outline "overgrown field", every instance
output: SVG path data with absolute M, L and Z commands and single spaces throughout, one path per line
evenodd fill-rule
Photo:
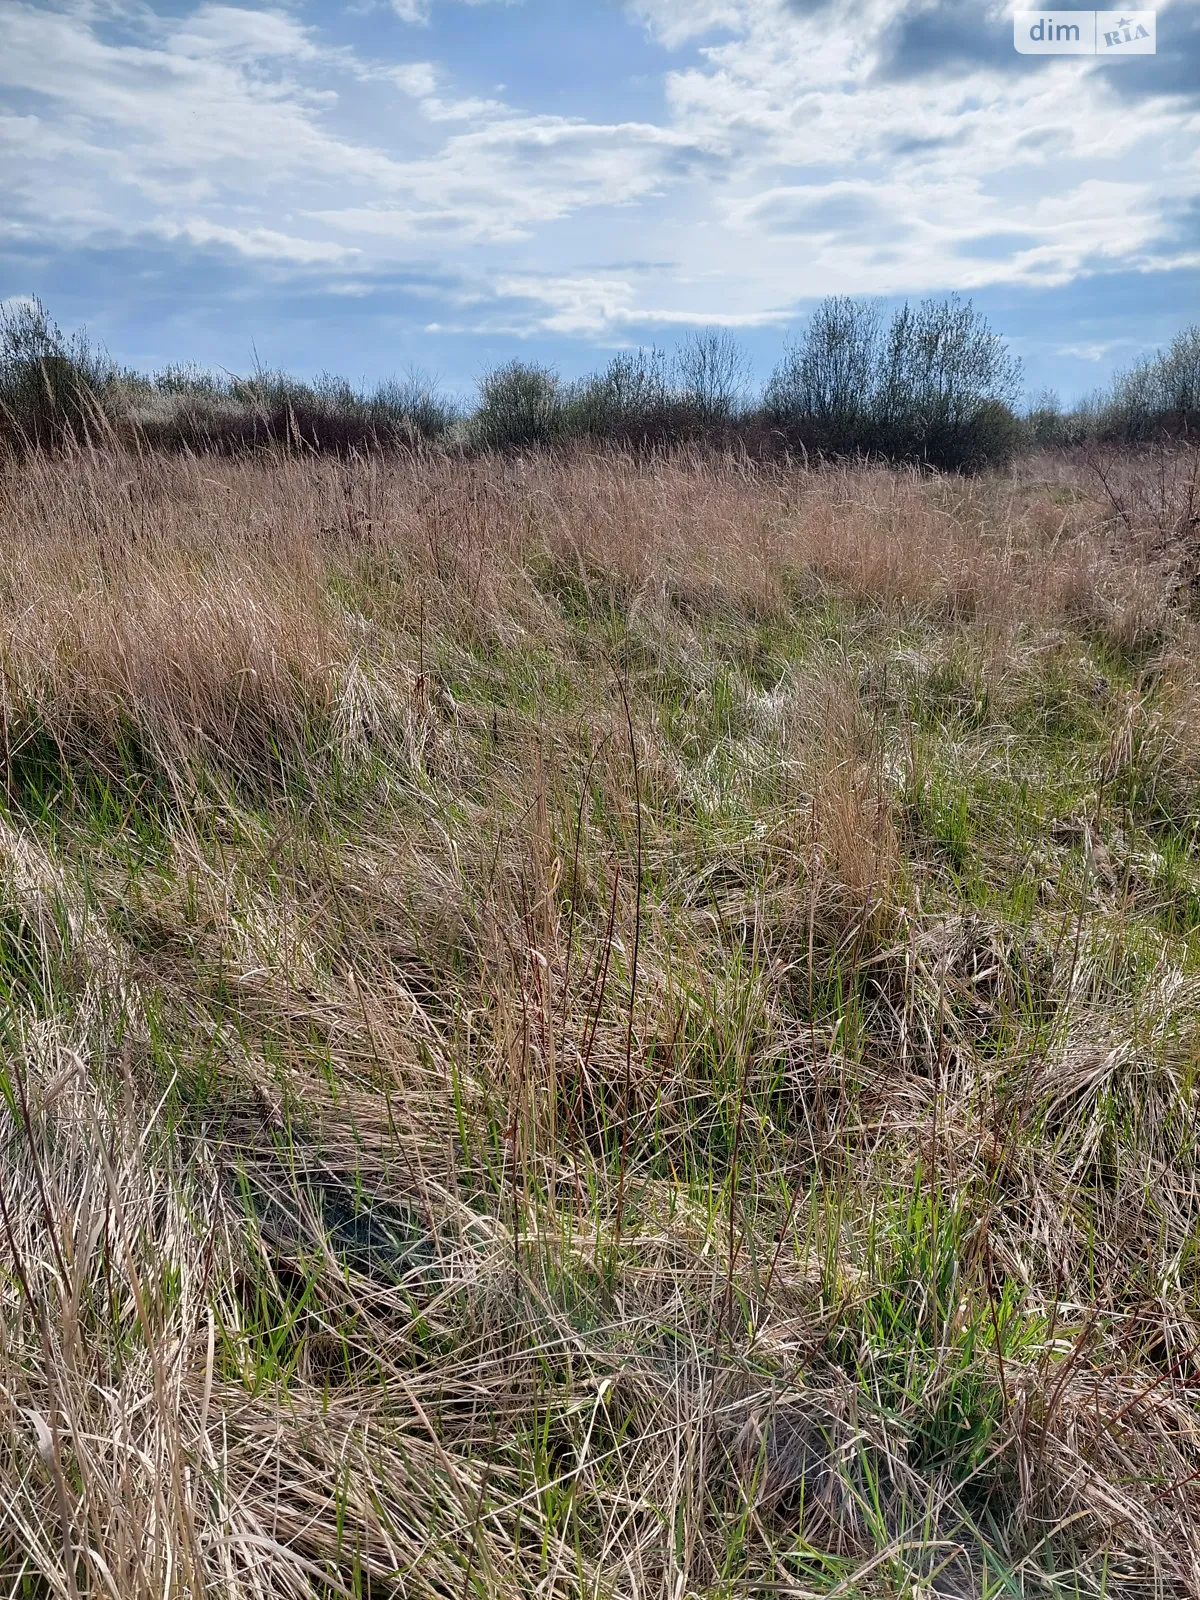
M 0 475 L 0 1579 L 11 1597 L 546 1597 L 1200 1595 L 1200 662 L 1183 511 L 1158 463 L 1043 458 L 973 482 L 867 469 L 777 472 L 709 460 L 172 458 L 115 454 L 13 462 Z

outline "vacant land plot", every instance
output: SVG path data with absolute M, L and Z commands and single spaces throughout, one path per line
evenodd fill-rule
M 1167 478 L 1129 457 L 1094 470 L 1049 456 L 974 482 L 880 470 L 774 471 L 687 459 L 248 461 L 115 455 L 11 464 L 0 479 L 0 1575 L 11 1596 L 603 1596 L 1200 1595 L 1200 672 L 1186 539 Z

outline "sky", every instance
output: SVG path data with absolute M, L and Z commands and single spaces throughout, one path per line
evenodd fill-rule
M 691 329 L 726 327 L 741 340 L 760 382 L 821 297 L 842 292 L 899 302 L 955 292 L 971 298 L 1022 361 L 1030 395 L 1049 385 L 1070 401 L 1200 316 L 1200 0 L 1176 0 L 1157 11 L 1157 55 L 1124 60 L 1018 55 L 1010 7 L 964 0 L 267 0 L 0 0 L 0 301 L 37 295 L 67 331 L 82 326 L 120 362 L 151 370 L 182 361 L 243 373 L 260 364 L 310 376 L 327 369 L 366 384 L 417 368 L 464 395 L 490 366 L 516 355 L 576 376 L 625 348 L 673 345 Z

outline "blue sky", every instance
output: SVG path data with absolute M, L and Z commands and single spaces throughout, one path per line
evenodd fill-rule
M 728 326 L 743 340 L 760 379 L 818 298 L 841 291 L 898 300 L 954 290 L 971 296 L 1022 359 L 1031 391 L 1049 384 L 1074 397 L 1200 315 L 1200 0 L 1177 0 L 1158 11 L 1158 55 L 1119 62 L 1017 55 L 1009 7 L 962 0 L 386 0 L 196 3 L 192 0 L 0 0 L 0 299 L 38 294 L 67 329 L 83 325 L 119 359 L 148 369 L 183 360 L 245 372 L 256 360 L 307 375 L 327 369 L 369 382 L 417 366 L 464 392 L 492 362 L 517 354 L 578 374 L 624 346 L 671 345 L 691 327 Z

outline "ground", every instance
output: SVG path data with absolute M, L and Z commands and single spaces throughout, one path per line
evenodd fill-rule
M 759 469 L 735 460 L 177 458 L 94 454 L 0 468 L 0 1062 L 0 1571 L 12 1596 L 951 1596 L 1200 1594 L 1200 1187 L 1200 635 L 1166 479 L 1134 460 L 1038 456 L 974 481 L 871 468 Z

